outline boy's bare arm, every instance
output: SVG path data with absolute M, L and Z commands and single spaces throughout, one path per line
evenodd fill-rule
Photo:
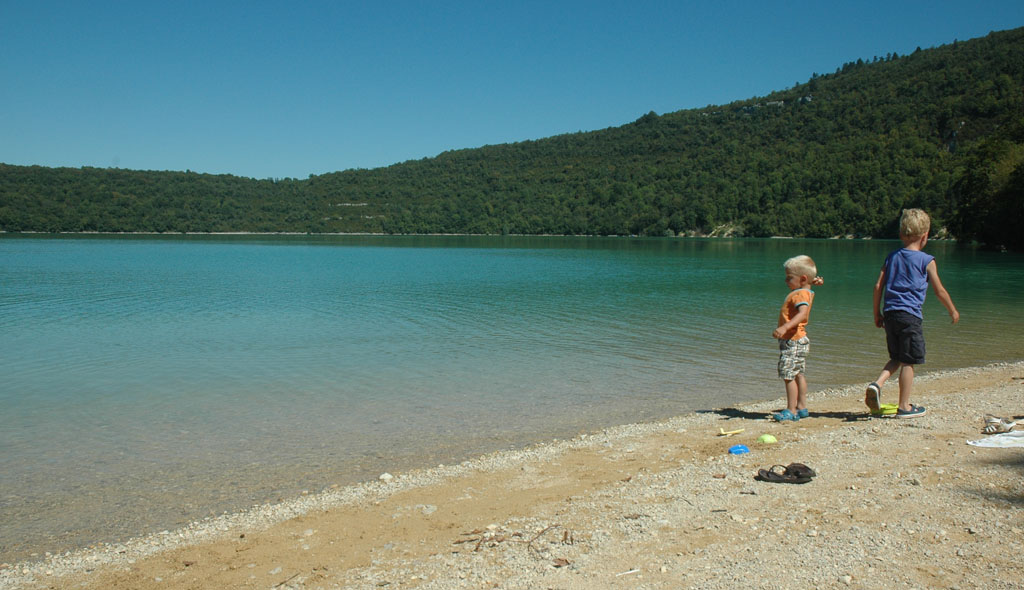
M 778 327 L 773 332 L 773 337 L 779 339 L 787 332 L 798 325 L 802 321 L 806 320 L 809 314 L 810 307 L 807 305 L 801 305 L 798 309 L 797 313 L 789 321 Z
M 949 313 L 953 324 L 959 323 L 959 314 L 950 296 L 942 284 L 938 274 L 936 262 L 933 259 L 926 268 L 930 283 L 937 297 Z
M 873 313 L 875 326 L 879 328 L 883 326 L 883 316 L 881 312 L 880 307 L 885 287 L 886 272 L 884 266 L 875 285 L 873 296 Z

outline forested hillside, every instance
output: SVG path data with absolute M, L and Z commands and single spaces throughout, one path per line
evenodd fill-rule
M 350 170 L 303 179 L 267 180 L 178 172 L 0 166 L 0 229 L 7 231 L 321 232 L 699 235 L 727 233 L 749 236 L 892 236 L 900 209 L 919 205 L 933 214 L 935 228 L 947 227 L 954 236 L 1018 248 L 1024 247 L 1019 228 L 1024 217 L 1024 28 L 902 55 L 891 54 L 849 63 L 789 89 L 727 105 L 644 116 L 625 126 L 531 141 L 446 152 L 434 157 L 372 170 Z

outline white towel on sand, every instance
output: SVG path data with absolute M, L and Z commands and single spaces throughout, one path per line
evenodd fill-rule
M 1008 448 L 1013 447 L 1024 447 L 1024 431 L 1013 431 L 992 435 L 979 440 L 967 441 L 967 444 L 982 447 Z

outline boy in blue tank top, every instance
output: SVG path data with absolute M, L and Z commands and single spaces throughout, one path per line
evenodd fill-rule
M 896 418 L 920 417 L 926 413 L 925 407 L 909 403 L 916 365 L 925 362 L 925 345 L 922 329 L 922 309 L 929 282 L 939 300 L 948 311 L 955 325 L 959 320 L 959 314 L 939 278 L 934 257 L 923 252 L 930 229 L 930 217 L 922 209 L 908 209 L 903 211 L 900 221 L 900 236 L 904 247 L 893 252 L 886 258 L 874 290 L 874 321 L 876 326 L 885 328 L 889 360 L 876 381 L 867 386 L 865 402 L 872 411 L 879 410 L 881 388 L 894 372 L 899 371 L 899 402 Z

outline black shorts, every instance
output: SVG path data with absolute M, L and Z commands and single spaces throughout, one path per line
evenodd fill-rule
M 921 364 L 925 362 L 925 343 L 922 328 L 922 319 L 904 311 L 895 310 L 884 313 L 884 326 L 890 360 L 896 361 L 907 364 Z

